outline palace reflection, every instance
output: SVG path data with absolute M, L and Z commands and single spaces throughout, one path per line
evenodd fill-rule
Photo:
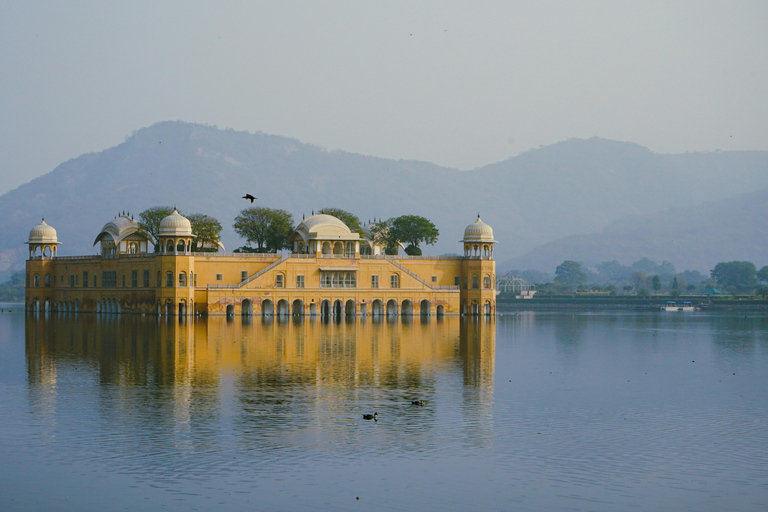
M 144 422 L 143 431 L 171 427 L 195 446 L 210 446 L 212 436 L 203 436 L 227 418 L 243 447 L 265 451 L 272 442 L 285 446 L 287 431 L 310 428 L 339 433 L 329 447 L 341 450 L 352 429 L 338 423 L 340 418 L 360 420 L 359 412 L 374 408 L 391 422 L 418 422 L 413 428 L 426 444 L 439 401 L 462 401 L 450 406 L 469 415 L 489 415 L 492 408 L 496 321 L 486 318 L 398 318 L 391 321 L 360 317 L 327 322 L 317 318 L 240 318 L 174 319 L 136 316 L 58 315 L 28 315 L 26 322 L 26 350 L 29 386 L 49 410 L 62 406 L 61 396 L 91 387 L 94 400 L 108 402 L 96 409 L 118 415 L 121 422 Z M 417 407 L 419 415 L 402 415 L 402 408 L 415 399 L 426 400 L 426 407 Z M 465 435 L 482 443 L 487 425 Z M 447 386 L 460 391 L 440 395 L 437 390 Z M 122 404 L 118 412 L 111 403 L 117 393 Z

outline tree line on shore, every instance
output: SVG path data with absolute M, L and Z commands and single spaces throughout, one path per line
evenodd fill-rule
M 527 271 L 518 273 L 526 280 L 535 284 L 539 295 L 548 296 L 577 293 L 599 293 L 613 295 L 629 295 L 640 296 L 663 295 L 677 296 L 699 294 L 705 292 L 713 294 L 721 293 L 751 295 L 768 298 L 768 265 L 758 269 L 752 262 L 746 261 L 718 262 L 708 275 L 695 270 L 688 270 L 677 273 L 672 262 L 666 261 L 659 264 L 647 258 L 643 258 L 626 267 L 616 260 L 604 262 L 591 269 L 576 261 L 566 260 L 557 267 L 553 277 L 539 271 Z

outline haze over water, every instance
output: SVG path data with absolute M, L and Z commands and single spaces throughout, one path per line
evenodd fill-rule
M 206 319 L 184 323 L 154 317 L 85 315 L 26 317 L 18 311 L 0 314 L 0 510 L 414 510 L 756 510 L 768 504 L 768 319 L 753 313 L 625 313 L 523 312 L 491 319 L 421 318 L 376 321 L 360 318 L 327 323 L 319 320 Z M 379 421 L 364 421 L 362 414 L 376 411 Z

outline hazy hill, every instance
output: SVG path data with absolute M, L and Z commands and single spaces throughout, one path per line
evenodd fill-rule
M 239 210 L 250 205 L 240 198 L 247 191 L 259 197 L 257 204 L 291 211 L 297 223 L 314 209 L 339 206 L 367 219 L 408 214 L 421 214 L 433 220 L 442 233 L 437 246 L 425 248 L 428 255 L 459 251 L 463 230 L 478 214 L 495 229 L 499 261 L 523 254 L 544 243 L 575 233 L 595 232 L 624 217 L 710 201 L 768 187 L 768 152 L 733 152 L 674 155 L 655 154 L 635 144 L 599 139 L 565 141 L 472 171 L 458 171 L 423 162 L 386 159 L 324 149 L 289 138 L 243 132 L 181 122 L 164 122 L 136 131 L 120 145 L 64 162 L 51 172 L 0 197 L 0 272 L 23 263 L 28 232 L 43 217 L 58 230 L 61 255 L 96 253 L 91 244 L 103 225 L 123 209 L 137 214 L 151 205 L 177 205 L 184 213 L 205 213 L 217 217 L 226 228 L 222 239 L 229 250 L 243 244 L 230 227 Z
M 708 272 L 720 261 L 746 260 L 755 263 L 759 268 L 768 263 L 766 244 L 768 237 L 768 188 L 760 191 L 717 202 L 707 202 L 693 207 L 672 209 L 656 214 L 626 218 L 607 226 L 601 233 L 570 236 L 545 244 L 522 256 L 503 263 L 499 267 L 525 269 L 532 268 L 551 271 L 566 259 L 582 262 L 592 267 L 604 261 L 617 260 L 627 265 L 643 256 L 659 262 L 666 260 L 672 262 L 678 270 L 691 269 Z

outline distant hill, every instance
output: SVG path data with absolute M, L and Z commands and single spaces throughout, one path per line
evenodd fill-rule
M 658 262 L 666 260 L 672 262 L 678 270 L 692 269 L 708 273 L 718 262 L 738 260 L 752 261 L 759 268 L 768 264 L 766 245 L 768 238 L 768 188 L 760 191 L 717 202 L 707 202 L 693 207 L 672 209 L 654 214 L 627 218 L 607 226 L 601 233 L 569 236 L 543 245 L 524 255 L 498 265 L 503 268 L 534 269 L 552 271 L 565 260 L 580 261 L 591 267 L 605 261 L 617 260 L 626 265 L 644 256 Z
M 122 210 L 136 214 L 150 206 L 175 204 L 185 213 L 206 213 L 219 219 L 224 226 L 223 241 L 229 250 L 244 244 L 232 231 L 233 218 L 250 204 L 239 198 L 247 192 L 257 195 L 259 205 L 282 208 L 292 212 L 298 224 L 302 216 L 324 207 L 339 207 L 357 214 L 363 220 L 410 214 L 427 216 L 441 231 L 437 246 L 424 248 L 426 254 L 461 253 L 460 241 L 465 226 L 474 221 L 478 212 L 493 227 L 499 243 L 496 254 L 500 262 L 525 253 L 542 244 L 576 233 L 597 232 L 620 218 L 715 200 L 768 187 L 768 152 L 751 151 L 659 155 L 635 144 L 598 139 L 564 141 L 471 171 L 459 171 L 424 162 L 386 159 L 320 148 L 294 139 L 258 133 L 250 133 L 182 122 L 162 122 L 134 132 L 121 145 L 66 161 L 49 173 L 0 196 L 0 276 L 23 264 L 27 234 L 43 217 L 58 230 L 61 255 L 93 254 L 93 241 L 103 225 Z

